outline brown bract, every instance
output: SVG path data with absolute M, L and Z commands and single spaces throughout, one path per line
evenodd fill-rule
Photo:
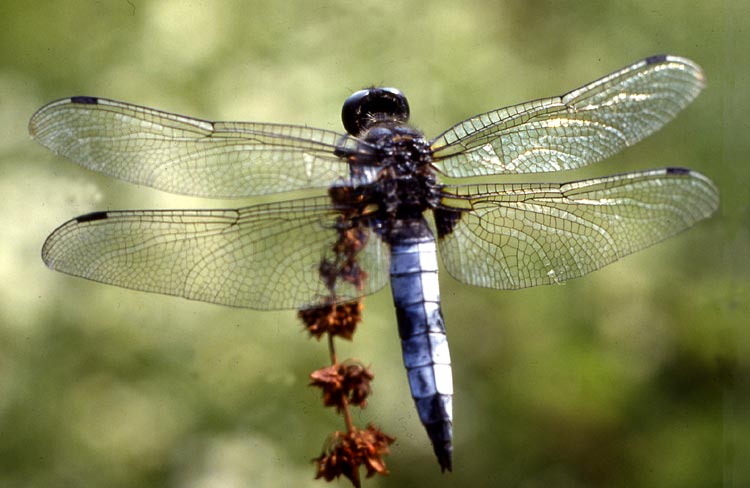
M 363 306 L 361 301 L 354 301 L 341 304 L 331 305 L 324 305 L 315 308 L 300 310 L 298 315 L 311 335 L 319 340 L 323 335 L 328 334 L 351 340 L 357 325 L 361 320 Z
M 360 363 L 349 360 L 342 363 L 336 364 L 315 371 L 310 376 L 311 381 L 310 385 L 320 387 L 323 391 L 323 399 L 325 406 L 336 406 L 338 413 L 348 404 L 366 408 L 367 398 L 371 391 L 371 382 L 374 377 L 371 371 Z
M 371 423 L 365 430 L 355 429 L 349 433 L 335 432 L 330 441 L 326 451 L 314 460 L 317 465 L 316 479 L 325 478 L 328 482 L 342 475 L 346 476 L 356 487 L 360 487 L 359 472 L 359 467 L 364 465 L 367 471 L 368 478 L 377 473 L 384 475 L 389 473 L 382 458 L 389 453 L 389 446 L 396 440 L 385 434 Z

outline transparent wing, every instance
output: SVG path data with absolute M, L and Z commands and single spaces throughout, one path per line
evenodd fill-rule
M 667 168 L 559 184 L 519 184 L 446 186 L 442 203 L 443 207 L 464 210 L 453 229 L 440 239 L 440 251 L 446 270 L 460 282 L 498 289 L 514 289 L 560 282 L 587 274 L 629 254 L 658 242 L 689 227 L 712 214 L 718 207 L 718 191 L 711 181 L 699 173 L 680 168 Z
M 89 97 L 74 97 L 50 103 L 35 113 L 30 120 L 29 131 L 36 140 L 49 149 L 87 168 L 127 181 L 175 193 L 209 197 L 241 197 L 315 187 L 326 187 L 339 178 L 348 176 L 348 165 L 334 154 L 338 150 L 352 152 L 362 147 L 362 143 L 350 137 L 326 130 L 290 125 L 236 122 L 210 122 L 111 100 Z
M 318 273 L 321 258 L 329 252 L 337 237 L 334 222 L 339 213 L 331 209 L 329 197 L 319 197 L 227 210 L 163 210 L 97 212 L 79 217 L 64 224 L 50 235 L 43 246 L 42 257 L 50 268 L 84 278 L 133 289 L 179 296 L 218 304 L 259 309 L 290 309 L 316 305 L 328 293 Z M 360 292 L 344 282 L 338 284 L 337 292 L 341 302 L 378 290 L 385 285 L 388 275 L 388 251 L 384 243 L 372 233 L 367 244 L 358 255 L 358 262 L 368 274 L 364 291 Z
M 432 141 L 435 164 L 448 177 L 459 177 L 546 172 L 574 169 L 599 161 L 635 143 L 659 129 L 696 98 L 705 83 L 701 68 L 687 59 L 670 56 L 655 56 L 643 60 L 559 97 L 538 100 L 477 115 L 454 126 Z

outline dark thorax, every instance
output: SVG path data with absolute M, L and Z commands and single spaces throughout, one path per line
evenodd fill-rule
M 432 162 L 432 153 L 428 143 L 421 132 L 406 125 L 409 115 L 408 102 L 398 90 L 387 88 L 372 88 L 355 93 L 347 100 L 342 111 L 343 124 L 351 134 L 359 138 L 369 148 L 350 158 L 351 181 L 356 193 L 362 195 L 363 203 L 377 205 L 372 227 L 388 242 L 424 232 L 422 223 L 424 211 L 437 207 L 440 197 L 440 186 Z

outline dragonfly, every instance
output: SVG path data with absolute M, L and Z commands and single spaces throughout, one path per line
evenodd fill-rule
M 300 125 L 248 122 L 213 122 L 102 98 L 79 96 L 57 100 L 39 109 L 30 120 L 30 135 L 45 147 L 93 171 L 167 192 L 211 198 L 240 198 L 297 190 L 316 191 L 307 197 L 226 209 L 100 211 L 76 217 L 57 228 L 43 244 L 42 259 L 52 269 L 98 282 L 229 306 L 266 310 L 313 308 L 324 302 L 345 303 L 377 291 L 390 282 L 410 391 L 443 472 L 453 468 L 453 386 L 450 357 L 438 285 L 438 248 L 444 268 L 456 281 L 505 291 L 575 279 L 675 234 L 710 216 L 719 206 L 718 190 L 706 176 L 686 168 L 668 167 L 558 183 L 500 183 L 446 184 L 440 180 L 574 170 L 607 158 L 658 130 L 697 97 L 705 82 L 700 66 L 678 56 L 660 55 L 643 59 L 565 94 L 496 109 L 465 119 L 430 140 L 409 123 L 409 102 L 398 89 L 374 87 L 355 92 L 342 106 L 343 133 Z M 331 258 L 333 248 L 344 232 L 354 232 L 359 243 L 345 262 Z

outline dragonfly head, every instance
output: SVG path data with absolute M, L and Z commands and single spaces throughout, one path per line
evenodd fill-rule
M 371 87 L 356 92 L 346 99 L 342 109 L 342 121 L 347 132 L 354 136 L 358 136 L 377 122 L 404 123 L 408 120 L 410 113 L 407 99 L 400 90 L 393 88 L 383 88 Z

